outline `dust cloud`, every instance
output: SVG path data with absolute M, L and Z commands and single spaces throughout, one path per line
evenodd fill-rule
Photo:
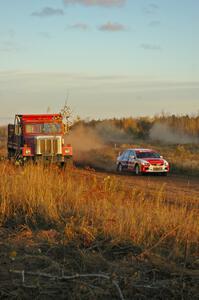
M 74 161 L 81 164 L 88 164 L 88 165 L 92 164 L 95 160 L 95 159 L 92 152 L 94 150 L 96 151 L 103 148 L 104 146 L 103 142 L 93 129 L 83 125 L 79 125 L 76 127 L 71 129 L 71 131 L 65 137 L 65 144 L 71 144 L 73 148 L 73 153 Z
M 195 143 L 199 143 L 199 138 L 195 136 L 192 136 L 187 134 L 182 131 L 177 131 L 173 129 L 166 124 L 159 123 L 155 123 L 151 129 L 149 134 L 149 138 L 154 141 L 159 141 L 166 144 L 182 144 Z
M 72 144 L 75 150 L 76 149 L 78 150 L 76 151 L 81 151 L 81 152 L 98 149 L 102 148 L 104 145 L 102 139 L 98 135 L 95 130 L 86 126 L 80 125 L 71 130 L 67 136 L 65 136 L 65 144 L 68 143 Z
M 115 144 L 127 143 L 131 143 L 133 139 L 132 135 L 127 134 L 124 130 L 120 129 L 113 125 L 109 124 L 105 124 L 99 123 L 94 127 L 92 128 L 88 126 L 84 125 L 81 124 L 71 129 L 69 133 L 65 138 L 65 144 L 68 143 L 72 144 L 74 148 L 81 152 L 92 150 L 102 149 L 110 143 Z
M 111 124 L 104 124 L 100 123 L 93 127 L 90 127 L 85 124 L 81 124 L 73 127 L 69 133 L 65 138 L 65 144 L 71 144 L 73 147 L 74 161 L 78 163 L 83 165 L 87 165 L 104 169 L 112 169 L 113 161 L 115 164 L 116 154 L 114 154 L 115 146 L 124 143 L 132 142 L 132 135 L 130 139 L 130 137 L 124 130 L 120 129 L 115 126 Z M 109 149 L 109 151 L 106 150 Z
M 97 135 L 102 139 L 104 143 L 113 143 L 117 144 L 128 143 L 132 143 L 133 139 L 133 136 L 125 132 L 124 130 L 117 127 L 111 124 L 106 123 L 108 124 L 99 123 L 96 127 L 95 130 Z

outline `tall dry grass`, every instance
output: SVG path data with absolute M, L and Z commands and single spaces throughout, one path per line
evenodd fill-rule
M 87 247 L 99 238 L 107 238 L 116 242 L 129 241 L 145 249 L 152 248 L 157 244 L 159 249 L 164 248 L 168 253 L 172 252 L 175 257 L 183 255 L 185 245 L 189 244 L 189 254 L 194 256 L 198 254 L 199 246 L 199 224 L 197 199 L 193 199 L 193 207 L 185 197 L 180 205 L 181 194 L 176 194 L 176 203 L 169 203 L 163 186 L 154 186 L 152 191 L 148 188 L 143 189 L 128 185 L 125 181 L 113 176 L 104 176 L 82 170 L 74 170 L 63 171 L 55 167 L 46 167 L 29 165 L 23 168 L 12 166 L 4 161 L 0 166 L 0 226 L 16 226 L 20 224 L 27 224 L 37 228 L 48 227 L 61 230 L 68 241 L 81 239 Z

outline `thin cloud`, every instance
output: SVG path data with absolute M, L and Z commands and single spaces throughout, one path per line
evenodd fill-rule
M 0 45 L 0 52 L 15 52 L 21 49 L 19 47 L 15 42 L 9 41 L 4 41 L 6 42 L 1 42 Z
M 43 38 L 48 39 L 52 38 L 51 37 L 50 33 L 46 32 L 39 32 L 39 35 Z
M 159 6 L 156 4 L 152 3 L 150 4 L 144 8 L 144 12 L 147 14 L 152 14 L 156 13 L 159 9 Z
M 108 22 L 106 23 L 101 25 L 99 28 L 100 31 L 117 32 L 120 31 L 125 31 L 126 29 L 124 25 L 119 23 L 116 23 Z
M 8 31 L 8 35 L 10 39 L 11 37 L 11 39 L 15 37 L 16 33 L 15 30 L 11 29 Z
M 73 24 L 69 26 L 68 25 L 68 29 L 80 30 L 85 31 L 89 29 L 89 25 L 85 23 L 77 23 Z
M 3 38 L 11 40 L 14 40 L 15 36 L 16 38 L 16 33 L 14 29 L 10 29 L 5 31 L 0 31 L 0 37 Z
M 66 5 L 73 4 L 77 4 L 85 6 L 95 6 L 112 7 L 121 6 L 125 4 L 126 2 L 126 0 L 63 0 Z
M 156 44 L 155 44 L 144 43 L 140 45 L 141 48 L 145 50 L 148 50 L 161 51 L 162 49 L 160 45 Z
M 40 17 L 45 17 L 58 16 L 62 16 L 64 15 L 64 11 L 61 9 L 49 7 L 45 7 L 39 11 L 36 11 L 31 14 L 31 16 Z
M 156 20 L 151 21 L 148 25 L 151 27 L 156 27 L 160 26 L 161 22 L 160 24 L 160 21 Z
M 156 10 L 160 8 L 159 7 L 157 4 L 151 3 L 150 5 L 149 3 L 149 8 Z
M 0 70 L 0 81 L 6 79 L 10 79 L 12 80 L 17 78 L 28 79 L 34 79 L 39 81 L 43 78 L 46 83 L 46 78 L 55 82 L 55 79 L 72 80 L 76 81 L 77 80 L 83 81 L 88 80 L 88 82 L 92 81 L 113 81 L 117 83 L 123 81 L 127 83 L 132 88 L 132 83 L 136 84 L 133 87 L 143 88 L 144 87 L 147 89 L 152 88 L 156 89 L 175 88 L 181 89 L 190 88 L 199 89 L 199 81 L 177 81 L 169 79 L 167 80 L 158 80 L 152 76 L 134 76 L 118 74 L 110 74 L 98 75 L 90 73 L 80 73 L 60 72 L 56 72 L 40 71 L 36 72 L 31 70 L 19 70 Z

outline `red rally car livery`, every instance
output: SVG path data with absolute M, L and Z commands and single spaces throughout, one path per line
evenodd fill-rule
M 132 148 L 126 150 L 119 154 L 117 158 L 117 171 L 121 172 L 126 170 L 127 171 L 131 171 L 135 173 L 136 175 L 140 175 L 146 173 L 158 173 L 165 176 L 169 173 L 170 169 L 169 163 L 158 153 L 155 151 L 151 149 L 137 148 Z

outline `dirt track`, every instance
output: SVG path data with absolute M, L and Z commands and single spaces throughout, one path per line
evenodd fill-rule
M 198 177 L 170 174 L 166 177 L 163 177 L 156 174 L 154 175 L 135 176 L 134 174 L 125 172 L 121 174 L 114 172 L 107 172 L 98 170 L 95 173 L 97 177 L 102 178 L 107 177 L 105 176 L 110 176 L 110 178 L 114 178 L 123 184 L 127 188 L 131 189 L 132 188 L 141 188 L 145 191 L 159 191 L 165 194 L 165 198 L 170 201 L 176 201 L 176 199 L 189 200 L 190 202 L 196 204 L 199 208 L 199 179 Z
M 171 174 L 167 177 L 163 177 L 155 175 L 151 175 L 139 177 L 129 174 L 124 174 L 127 176 L 116 175 L 119 176 L 121 179 L 124 178 L 123 180 L 127 180 L 130 183 L 135 184 L 138 186 L 142 186 L 145 188 L 152 188 L 153 185 L 158 184 L 160 187 L 164 185 L 166 191 L 172 193 L 183 193 L 188 195 L 191 193 L 195 195 L 193 196 L 198 196 L 198 201 L 199 199 L 199 178 L 193 177 L 174 175 Z

